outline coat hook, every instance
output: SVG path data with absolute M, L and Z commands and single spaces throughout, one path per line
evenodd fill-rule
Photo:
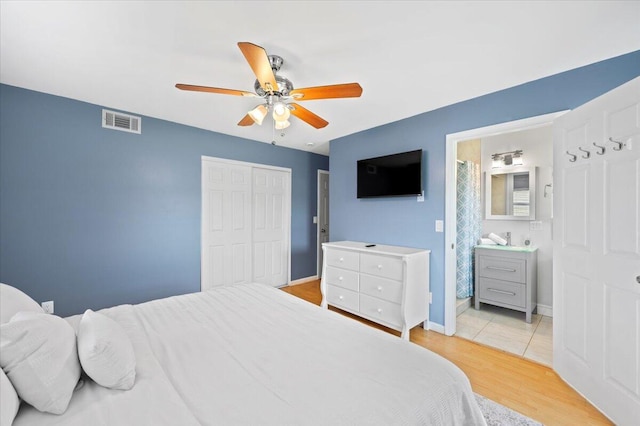
M 596 151 L 596 154 L 601 155 L 603 155 L 605 152 L 605 147 L 603 146 L 598 145 L 594 142 L 593 141 L 593 145 L 598 148 L 598 151 Z
M 579 150 L 583 152 L 587 154 L 586 155 L 582 155 L 582 158 L 586 159 L 590 158 L 590 152 L 587 150 L 580 147 L 578 147 L 578 151 Z
M 616 151 L 620 151 L 624 145 L 624 143 L 619 141 L 614 140 L 612 137 L 609 137 L 609 141 L 618 145 L 617 147 L 613 147 L 613 150 Z
M 573 157 L 568 160 L 571 162 L 575 162 L 577 160 L 577 156 L 573 154 L 568 151 L 566 151 L 566 154 L 570 156 L 571 157 Z

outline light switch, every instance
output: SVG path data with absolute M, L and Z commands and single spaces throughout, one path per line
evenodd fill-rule
M 444 230 L 444 225 L 443 220 L 436 220 L 435 223 L 435 231 L 438 232 L 443 232 Z
M 533 231 L 539 231 L 543 229 L 542 221 L 531 221 L 530 224 L 530 230 Z
M 317 224 L 318 220 L 318 217 L 317 216 L 313 216 L 313 224 Z

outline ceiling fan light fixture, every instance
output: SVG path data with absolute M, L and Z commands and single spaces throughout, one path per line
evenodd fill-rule
M 261 104 L 256 107 L 252 110 L 248 112 L 248 115 L 253 119 L 256 124 L 261 125 L 264 119 L 268 112 L 267 108 L 263 105 Z
M 285 129 L 290 126 L 290 122 L 287 120 L 283 120 L 285 121 L 275 121 L 275 129 L 280 130 Z
M 274 104 L 273 109 L 273 119 L 277 122 L 283 122 L 287 121 L 290 116 L 290 111 L 286 104 L 285 104 L 281 102 L 278 102 Z

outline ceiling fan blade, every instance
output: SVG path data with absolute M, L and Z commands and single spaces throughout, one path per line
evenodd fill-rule
M 206 92 L 222 94 L 239 96 L 254 97 L 258 97 L 257 95 L 251 92 L 229 89 L 203 86 L 184 84 L 176 84 L 175 87 L 181 90 L 193 91 L 202 92 Z
M 247 114 L 238 122 L 238 126 L 250 126 L 254 124 L 254 120 Z
M 251 67 L 261 86 L 266 92 L 273 92 L 279 90 L 268 56 L 264 48 L 248 42 L 240 42 L 237 44 Z
M 291 96 L 298 101 L 302 101 L 320 99 L 339 98 L 360 97 L 362 93 L 362 87 L 357 83 L 350 83 L 346 84 L 342 84 L 325 86 L 320 86 L 307 88 L 295 89 L 290 92 Z
M 317 129 L 326 127 L 329 123 L 317 115 L 306 109 L 297 104 L 293 103 L 288 105 L 294 108 L 291 110 L 291 114 L 295 116 L 309 124 Z

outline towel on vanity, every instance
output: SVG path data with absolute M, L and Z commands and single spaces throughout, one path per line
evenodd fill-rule
M 495 244 L 497 243 L 489 238 L 480 238 L 478 242 L 479 245 L 497 245 Z
M 505 246 L 507 245 L 507 241 L 499 236 L 493 233 L 490 233 L 488 237 L 490 239 L 499 245 Z

